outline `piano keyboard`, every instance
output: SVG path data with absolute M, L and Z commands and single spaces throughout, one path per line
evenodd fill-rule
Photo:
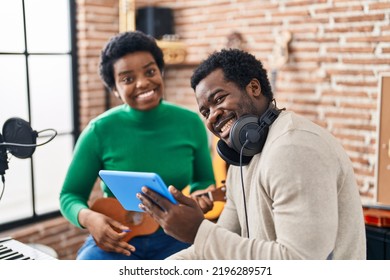
M 55 258 L 47 254 L 29 246 L 22 243 L 9 237 L 5 238 L 0 238 L 0 260 L 55 260 Z

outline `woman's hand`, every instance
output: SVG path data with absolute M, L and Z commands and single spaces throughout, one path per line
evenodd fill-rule
M 129 244 L 123 240 L 129 228 L 116 221 L 109 217 L 103 214 L 93 211 L 89 209 L 82 209 L 79 214 L 79 220 L 80 224 L 86 228 L 93 237 L 97 245 L 102 249 L 109 252 L 114 252 L 123 254 L 129 256 L 135 251 L 135 247 Z M 115 231 L 114 228 L 115 228 L 122 232 Z
M 210 198 L 208 194 L 208 192 L 210 192 L 216 189 L 215 185 L 213 184 L 214 185 L 210 185 L 207 189 L 201 190 L 196 191 L 192 193 L 191 194 L 190 196 L 196 201 L 202 210 L 204 214 L 208 212 L 213 209 L 214 204 L 212 200 Z

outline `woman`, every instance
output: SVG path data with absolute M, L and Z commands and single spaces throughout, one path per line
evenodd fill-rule
M 163 100 L 164 86 L 162 75 L 164 66 L 163 53 L 152 37 L 137 31 L 122 33 L 112 37 L 102 51 L 99 72 L 106 87 L 125 103 L 109 110 L 92 120 L 82 132 L 75 146 L 74 155 L 64 182 L 60 196 L 61 213 L 73 224 L 88 230 L 90 235 L 78 253 L 77 259 L 162 259 L 189 246 L 165 234 L 161 227 L 151 234 L 143 236 L 135 236 L 127 242 L 122 240 L 129 228 L 125 225 L 101 213 L 89 208 L 87 202 L 100 170 L 112 170 L 150 172 L 158 173 L 167 185 L 174 185 L 179 191 L 189 185 L 192 192 L 203 189 L 214 184 L 214 178 L 206 131 L 203 123 L 196 113 Z M 211 208 L 209 201 L 200 199 L 199 203 L 205 212 Z M 106 197 L 112 195 L 102 182 L 102 189 Z

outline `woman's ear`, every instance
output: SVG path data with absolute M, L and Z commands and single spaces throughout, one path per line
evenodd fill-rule
M 256 79 L 255 78 L 251 80 L 246 87 L 247 93 L 255 97 L 260 96 L 262 92 L 261 91 L 261 87 L 260 82 Z

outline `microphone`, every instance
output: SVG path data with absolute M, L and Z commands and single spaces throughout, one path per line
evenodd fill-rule
M 57 131 L 53 129 L 46 129 L 38 132 L 32 129 L 27 121 L 20 118 L 15 117 L 9 119 L 4 123 L 3 128 L 3 135 L 0 134 L 0 175 L 4 175 L 6 170 L 8 169 L 8 162 L 7 151 L 18 158 L 25 159 L 31 157 L 34 152 L 36 147 L 43 145 L 51 141 L 57 135 Z M 36 140 L 40 133 L 51 130 L 53 133 L 47 141 L 39 144 L 37 144 Z
M 7 151 L 5 146 L 0 146 L 0 174 L 1 176 L 5 174 L 5 170 L 9 169 L 8 168 L 7 155 Z M 1 134 L 0 135 L 0 143 L 4 142 L 3 141 L 3 138 Z

